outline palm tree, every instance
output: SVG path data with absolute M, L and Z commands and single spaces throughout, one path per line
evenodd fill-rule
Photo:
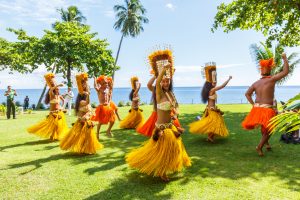
M 275 52 L 272 51 L 273 47 L 269 47 L 265 44 L 261 42 L 260 41 L 260 45 L 254 44 L 251 45 L 250 48 L 251 55 L 253 60 L 256 62 L 257 66 L 259 66 L 259 61 L 262 59 L 268 59 L 272 57 L 274 58 L 275 63 L 275 67 L 272 69 L 271 74 L 272 75 L 276 74 L 283 70 L 284 65 L 282 61 L 281 55 L 284 51 L 284 47 L 283 46 L 279 44 L 275 46 Z M 300 62 L 299 53 L 293 52 L 288 56 L 289 66 L 289 75 L 276 83 L 280 85 L 287 81 L 292 75 L 294 71 L 294 70 Z
M 130 36 L 133 37 L 137 37 L 143 30 L 144 32 L 143 24 L 149 22 L 148 18 L 145 17 L 146 10 L 143 6 L 139 0 L 125 0 L 125 5 L 115 5 L 114 8 L 115 13 L 116 11 L 116 16 L 117 20 L 114 25 L 115 30 L 120 30 L 122 34 L 117 53 L 115 61 L 113 73 L 112 77 L 114 80 L 114 76 L 119 55 L 122 43 L 124 37 Z
M 86 21 L 86 17 L 84 17 L 79 9 L 75 6 L 70 6 L 66 9 L 68 10 L 64 10 L 63 8 L 57 9 L 57 11 L 60 15 L 63 22 L 77 22 L 82 25 L 84 24 L 82 23 Z

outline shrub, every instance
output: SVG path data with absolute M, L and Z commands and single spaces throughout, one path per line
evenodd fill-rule
M 6 111 L 6 106 L 2 104 L 0 106 L 0 115 L 5 115 Z
M 128 102 L 127 101 L 126 106 L 131 106 L 131 104 L 132 103 Z
M 18 101 L 16 101 L 15 104 L 17 107 L 21 107 L 23 105 Z
M 6 108 L 6 102 L 2 102 L 2 106 L 3 104 Z
M 125 102 L 123 101 L 121 101 L 118 103 L 118 107 L 124 107 L 125 106 Z
M 97 103 L 95 102 L 94 101 L 91 105 L 92 108 L 96 108 L 97 107 Z
M 43 110 L 47 108 L 45 106 L 42 102 L 40 105 L 40 109 L 44 109 Z

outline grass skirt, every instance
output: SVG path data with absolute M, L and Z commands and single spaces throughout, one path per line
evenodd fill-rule
M 112 104 L 108 105 L 100 105 L 96 108 L 95 113 L 95 114 L 92 118 L 93 121 L 96 121 L 100 123 L 101 124 L 108 124 L 110 122 L 114 122 L 116 117 L 115 114 L 115 108 L 111 106 Z
M 93 126 L 91 126 L 91 121 L 83 122 L 79 121 L 78 119 L 70 130 L 62 139 L 60 143 L 60 148 L 63 150 L 69 150 L 73 152 L 79 153 L 90 154 L 95 154 L 97 150 L 103 149 L 103 145 L 99 143 L 98 139 L 97 139 L 95 131 L 93 130 Z
M 267 133 L 271 130 L 268 130 L 268 126 L 270 119 L 276 115 L 276 114 L 275 110 L 271 108 L 257 107 L 253 107 L 250 112 L 246 117 L 242 123 L 242 127 L 247 130 L 251 130 L 261 125 L 261 126 L 263 133 Z
M 68 129 L 64 113 L 61 111 L 57 111 L 59 112 L 50 112 L 48 116 L 42 121 L 37 124 L 32 126 L 27 129 L 28 132 L 39 136 L 44 138 L 48 138 L 52 140 L 57 140 L 68 131 Z
M 155 111 L 154 110 L 146 122 L 140 127 L 136 129 L 137 132 L 145 136 L 150 137 L 152 136 L 153 131 L 155 127 L 155 124 L 157 120 L 157 112 Z
M 177 138 L 174 134 L 177 130 L 175 126 L 172 126 L 172 129 L 168 128 L 164 130 L 162 135 L 155 141 L 151 138 L 147 141 L 140 147 L 131 151 L 130 153 L 126 155 L 126 161 L 130 167 L 138 169 L 142 173 L 159 177 L 168 174 L 181 171 L 185 167 L 191 166 L 191 161 L 187 153 L 180 137 Z
M 144 121 L 144 117 L 142 111 L 140 109 L 136 110 L 131 108 L 128 114 L 120 123 L 120 128 L 127 129 L 133 129 L 138 128 L 142 125 Z
M 190 124 L 189 132 L 193 134 L 208 134 L 212 133 L 219 136 L 224 137 L 228 136 L 228 134 L 229 134 L 222 115 L 220 113 L 208 108 L 207 107 L 203 115 L 202 119 L 201 119 Z

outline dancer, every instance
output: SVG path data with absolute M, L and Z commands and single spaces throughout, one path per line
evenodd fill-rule
M 60 148 L 63 150 L 69 150 L 73 152 L 84 154 L 95 154 L 97 150 L 102 149 L 103 145 L 99 143 L 98 139 L 97 139 L 95 131 L 93 129 L 94 125 L 91 119 L 93 114 L 91 106 L 89 97 L 90 93 L 88 85 L 87 86 L 88 77 L 87 73 L 82 73 L 77 75 L 76 74 L 76 79 L 78 90 L 78 94 L 76 100 L 75 109 L 75 113 L 78 117 L 77 121 L 75 122 L 73 126 L 70 130 L 63 138 L 60 143 Z
M 109 124 L 109 126 L 106 132 L 107 137 L 112 137 L 112 135 L 111 130 L 115 122 L 115 116 L 116 118 L 115 112 L 115 108 L 110 107 L 110 98 L 111 98 L 108 85 L 107 77 L 103 75 L 102 75 L 97 78 L 98 79 L 94 78 L 94 87 L 97 93 L 99 102 L 100 103 L 95 112 L 95 116 L 92 117 L 92 120 L 98 122 L 97 129 L 97 138 L 99 139 L 100 130 L 102 124 Z
M 274 59 L 272 58 L 265 60 L 261 60 L 259 61 L 261 73 L 262 78 L 251 85 L 245 94 L 246 98 L 253 106 L 250 112 L 247 116 L 242 123 L 243 128 L 247 130 L 253 129 L 261 125 L 261 131 L 262 137 L 259 144 L 256 148 L 256 150 L 259 156 L 263 156 L 263 148 L 265 144 L 267 150 L 271 150 L 271 147 L 269 143 L 270 133 L 272 130 L 268 128 L 269 120 L 276 115 L 276 112 L 273 105 L 274 100 L 274 96 L 275 86 L 276 82 L 287 76 L 289 72 L 289 66 L 287 58 L 285 53 L 283 53 L 282 56 L 284 63 L 283 71 L 280 72 L 272 76 L 271 75 L 272 68 L 275 66 Z M 255 101 L 253 101 L 252 96 L 253 93 L 255 93 L 256 97 Z
M 141 85 L 138 80 L 138 77 L 132 77 L 131 80 L 132 91 L 130 93 L 129 98 L 132 102 L 131 109 L 130 109 L 128 114 L 125 119 L 123 119 L 120 123 L 120 128 L 129 129 L 133 129 L 141 127 L 144 121 L 144 117 L 142 111 L 139 107 L 139 102 L 140 100 L 138 92 L 139 92 Z
M 223 137 L 228 136 L 228 131 L 223 118 L 223 112 L 216 107 L 217 96 L 216 92 L 224 88 L 229 82 L 233 77 L 229 76 L 228 80 L 223 83 L 222 85 L 218 86 L 217 85 L 216 68 L 216 64 L 213 62 L 210 63 L 206 63 L 205 69 L 205 75 L 206 81 L 203 87 L 202 92 L 202 99 L 203 103 L 207 103 L 207 106 L 204 112 L 202 119 L 192 123 L 188 126 L 190 126 L 189 132 L 193 134 L 207 134 L 208 136 L 207 141 L 214 143 L 214 137 L 217 135 Z
M 37 124 L 32 126 L 27 129 L 28 132 L 45 138 L 49 138 L 51 140 L 57 140 L 65 134 L 68 130 L 68 128 L 66 122 L 64 113 L 61 108 L 60 103 L 60 102 L 64 100 L 60 94 L 59 93 L 59 87 L 63 87 L 63 84 L 60 84 L 56 85 L 54 78 L 55 78 L 54 74 L 50 73 L 49 73 L 44 76 L 47 84 L 50 89 L 47 91 L 45 99 L 45 104 L 49 104 L 50 102 L 50 112 L 46 119 L 42 121 Z
M 180 136 L 181 134 L 173 124 L 171 112 L 175 108 L 176 100 L 172 92 L 172 76 L 174 71 L 173 66 L 172 52 L 168 49 L 166 50 L 162 50 L 152 53 L 149 57 L 150 63 L 153 69 L 158 75 L 156 83 L 156 93 L 154 102 L 157 109 L 157 116 L 158 116 L 153 133 L 152 137 L 140 147 L 126 155 L 126 161 L 129 165 L 129 166 L 137 169 L 142 173 L 158 177 L 167 182 L 169 181 L 168 174 L 181 171 L 183 167 L 191 166 L 191 162 L 186 152 Z
M 153 109 L 152 113 L 146 122 L 141 126 L 136 129 L 137 132 L 145 136 L 150 137 L 152 136 L 153 131 L 155 127 L 155 123 L 157 120 L 157 109 L 154 102 L 153 103 Z M 154 75 L 149 81 L 147 85 L 147 87 L 152 93 L 152 97 L 155 89 L 155 86 L 153 86 L 154 82 L 156 79 L 156 77 Z M 154 99 L 153 97 L 152 99 Z

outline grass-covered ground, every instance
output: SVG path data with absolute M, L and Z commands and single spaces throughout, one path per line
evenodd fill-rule
M 1 115 L 0 120 L 0 199 L 148 199 L 280 199 L 300 199 L 300 145 L 285 144 L 279 143 L 279 134 L 273 136 L 271 140 L 273 152 L 265 152 L 265 157 L 258 157 L 255 148 L 260 138 L 259 131 L 245 131 L 241 129 L 240 123 L 250 108 L 248 105 L 221 105 L 220 107 L 225 113 L 224 117 L 230 133 L 229 137 L 224 139 L 218 138 L 215 144 L 208 144 L 204 135 L 192 135 L 187 132 L 182 137 L 188 153 L 192 159 L 193 165 L 180 173 L 172 175 L 170 183 L 163 183 L 160 179 L 143 175 L 134 170 L 128 168 L 123 156 L 132 149 L 138 146 L 147 139 L 131 130 L 120 130 L 116 123 L 113 130 L 114 138 L 107 138 L 102 129 L 101 142 L 106 147 L 95 155 L 83 156 L 61 151 L 57 142 L 50 142 L 27 133 L 25 128 L 43 119 L 48 112 L 37 112 L 21 115 L 15 120 L 7 120 Z M 204 105 L 182 105 L 180 120 L 185 127 L 204 109 Z M 149 116 L 152 108 L 151 106 L 143 106 L 145 117 Z M 129 108 L 120 108 L 121 117 L 124 118 Z M 70 126 L 75 120 L 75 116 L 67 118 Z

